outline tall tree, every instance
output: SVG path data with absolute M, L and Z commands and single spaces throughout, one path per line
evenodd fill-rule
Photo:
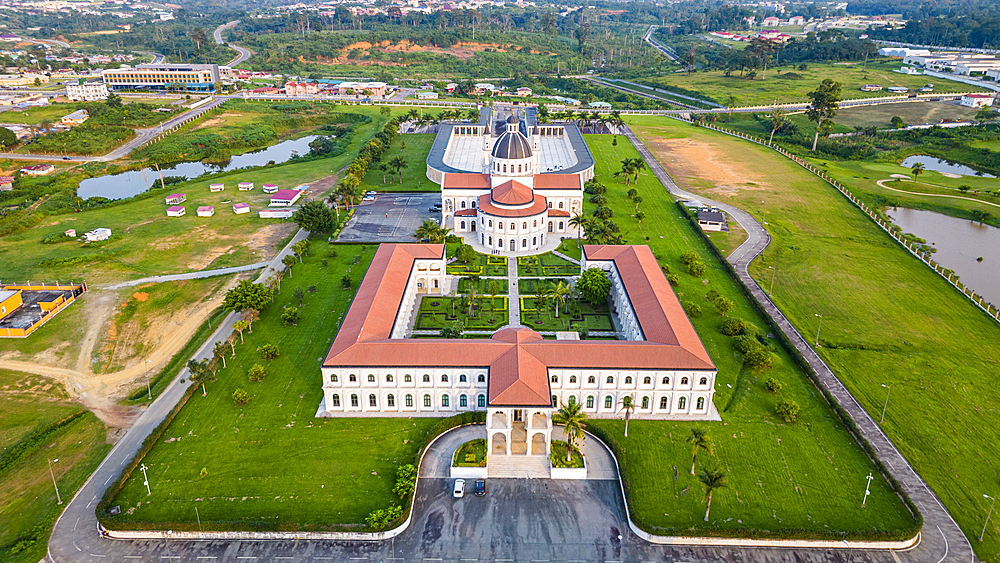
M 713 491 L 728 486 L 726 473 L 717 468 L 714 469 L 704 470 L 699 474 L 699 479 L 705 487 L 706 511 L 704 521 L 708 523 Z
M 568 222 L 569 226 L 578 230 L 578 248 L 582 247 L 581 246 L 581 241 L 582 233 L 589 219 L 579 213 L 578 213 L 571 217 Z
M 243 331 L 247 329 L 249 325 L 246 320 L 237 320 L 233 325 L 233 329 L 239 333 L 240 337 L 241 344 L 245 343 L 243 337 Z
M 582 404 L 574 401 L 567 404 L 562 405 L 553 417 L 553 423 L 564 425 L 564 434 L 567 444 L 567 462 L 572 461 L 572 452 L 577 439 L 584 439 L 585 421 L 587 416 L 582 410 Z
M 706 430 L 694 427 L 691 430 L 691 434 L 686 440 L 692 447 L 692 465 L 690 474 L 695 475 L 695 467 L 696 459 L 699 449 L 703 450 L 712 455 L 714 448 L 711 439 L 708 435 Z
M 923 173 L 925 169 L 925 164 L 918 162 L 914 163 L 910 170 L 914 173 L 914 178 L 918 177 L 922 173 Z
M 806 94 L 811 100 L 810 108 L 806 111 L 807 118 L 816 123 L 816 128 L 812 150 L 816 150 L 819 134 L 823 128 L 832 126 L 832 120 L 837 114 L 841 93 L 841 84 L 830 79 L 824 79 L 815 90 Z
M 262 310 L 271 300 L 272 295 L 270 290 L 263 284 L 259 283 L 253 283 L 248 280 L 241 280 L 238 285 L 227 292 L 224 299 L 224 306 L 237 312 L 241 312 L 249 309 Z
M 208 358 L 200 360 L 190 359 L 186 366 L 189 372 L 189 379 L 202 386 L 203 390 L 203 397 L 208 394 L 204 383 L 215 380 L 214 374 L 210 367 Z
M 247 323 L 247 327 L 252 335 L 252 326 L 253 322 L 259 319 L 259 311 L 253 308 L 249 308 L 251 309 L 244 310 L 240 318 Z
M 621 406 L 620 410 L 624 411 L 625 422 L 624 435 L 626 438 L 628 435 L 628 427 L 631 416 L 635 409 L 634 401 L 632 395 L 626 395 L 621 400 Z
M 778 110 L 773 110 L 769 117 L 770 132 L 769 141 L 769 145 L 772 143 L 774 134 L 785 127 L 789 121 L 785 113 Z

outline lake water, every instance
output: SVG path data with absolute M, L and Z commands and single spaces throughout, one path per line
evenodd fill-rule
M 964 176 L 975 176 L 987 178 L 995 178 L 995 176 L 988 174 L 979 172 L 970 167 L 955 163 L 950 163 L 944 160 L 924 155 L 912 155 L 902 161 L 901 166 L 908 169 L 918 162 L 924 164 L 925 169 L 943 173 L 956 174 Z
M 1000 306 L 1000 228 L 980 224 L 930 211 L 898 208 L 886 210 L 887 215 L 907 233 L 911 233 L 925 240 L 938 250 L 933 255 L 934 261 L 955 272 L 964 284 L 995 305 Z M 979 256 L 984 257 L 982 262 L 976 261 Z
M 293 154 L 304 155 L 309 152 L 309 144 L 317 136 L 307 136 L 297 139 L 283 141 L 263 149 L 232 157 L 229 163 L 224 167 L 197 162 L 180 163 L 170 168 L 161 168 L 163 176 L 182 176 L 189 179 L 200 176 L 205 173 L 216 173 L 263 165 L 273 160 L 276 164 L 290 160 Z M 153 167 L 145 169 L 86 179 L 80 183 L 77 193 L 80 198 L 103 197 L 110 199 L 122 199 L 132 197 L 148 190 L 152 184 L 159 181 L 159 174 Z

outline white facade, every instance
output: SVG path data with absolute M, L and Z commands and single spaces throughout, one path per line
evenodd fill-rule
M 440 368 L 368 368 L 361 366 L 355 368 L 323 368 L 323 389 L 326 411 L 331 414 L 339 413 L 360 415 L 365 413 L 404 416 L 434 416 L 445 417 L 466 411 L 485 411 L 487 407 L 487 371 L 482 368 L 465 369 L 452 367 Z
M 991 107 L 993 104 L 995 99 L 992 95 L 984 94 L 970 94 L 962 96 L 960 103 L 961 106 L 972 108 Z
M 98 82 L 93 83 L 75 84 L 70 84 L 66 85 L 66 90 L 68 101 L 82 101 L 86 102 L 104 100 L 108 98 L 108 90 L 106 84 Z

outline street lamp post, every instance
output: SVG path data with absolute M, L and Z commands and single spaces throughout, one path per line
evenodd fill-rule
M 148 478 L 146 472 L 148 468 L 145 464 L 141 464 L 140 469 L 144 475 L 144 483 L 143 483 L 147 488 L 147 496 L 151 496 L 151 491 L 149 485 Z
M 882 384 L 882 387 L 887 388 L 887 393 L 882 412 L 880 419 L 880 425 L 884 421 L 884 417 L 891 390 L 891 385 Z
M 60 505 L 62 504 L 61 497 L 58 488 L 56 480 L 54 476 L 54 473 L 52 469 L 52 463 L 60 461 L 57 457 L 55 460 L 48 460 L 48 465 L 50 472 L 50 476 L 51 476 L 54 487 L 57 497 L 57 504 Z
M 762 200 L 763 208 L 762 222 L 764 225 L 768 224 L 766 220 L 766 200 Z
M 822 324 L 822 320 L 823 316 L 819 314 L 814 314 L 814 316 L 819 317 L 819 324 L 816 337 L 815 344 L 818 348 L 819 344 L 818 343 Z
M 846 540 L 842 540 L 845 545 L 849 550 L 848 563 L 850 563 L 852 556 L 853 546 L 845 539 Z
M 987 517 L 980 535 L 978 538 L 980 542 L 983 541 L 984 534 L 992 513 L 992 510 L 996 499 L 984 493 L 982 497 L 991 499 L 991 503 L 989 511 Z
M 768 268 L 772 270 L 772 279 L 770 284 L 769 293 L 769 297 L 773 297 L 773 286 L 776 274 L 776 267 L 772 266 L 768 266 Z
M 871 482 L 874 478 L 870 472 L 869 475 L 865 478 L 867 479 L 866 490 L 864 496 L 862 505 L 865 506 L 865 505 L 867 498 L 870 494 L 870 484 Z

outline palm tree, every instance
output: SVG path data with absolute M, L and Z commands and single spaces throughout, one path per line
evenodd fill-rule
M 568 225 L 577 229 L 578 231 L 578 248 L 582 247 L 581 246 L 581 238 L 582 232 L 584 228 L 589 220 L 589 218 L 584 217 L 582 214 L 578 213 L 568 220 Z
M 217 359 L 221 358 L 224 369 L 226 366 L 224 353 L 226 343 L 221 341 L 217 341 L 213 349 L 213 356 Z
M 769 145 L 772 143 L 774 134 L 778 131 L 786 127 L 789 122 L 787 117 L 784 112 L 776 110 L 769 115 L 771 128 L 769 140 Z
M 470 284 L 468 293 L 469 303 L 468 316 L 471 317 L 473 316 L 473 313 L 476 295 L 476 288 L 475 284 Z
M 558 411 L 554 414 L 553 419 L 554 423 L 564 425 L 564 434 L 567 444 L 567 462 L 570 462 L 574 444 L 577 439 L 583 440 L 585 436 L 584 431 L 586 427 L 584 421 L 588 417 L 582 410 L 582 403 L 572 402 L 561 406 Z
M 634 203 L 636 207 L 636 211 L 638 211 L 638 208 L 640 204 L 641 204 L 643 200 L 641 196 L 637 195 L 631 199 Z
M 628 435 L 628 424 L 632 413 L 634 412 L 635 406 L 633 398 L 631 395 L 625 395 L 621 400 L 621 410 L 623 410 L 625 414 L 625 425 L 624 436 L 627 437 Z
M 376 168 L 383 174 L 383 184 L 387 183 L 386 180 L 386 174 L 390 168 L 387 162 L 380 162 Z
M 233 329 L 237 331 L 240 336 L 241 344 L 244 344 L 243 333 L 248 327 L 248 324 L 246 320 L 238 320 L 233 325 Z
M 915 178 L 921 174 L 925 169 L 925 164 L 918 162 L 913 165 L 911 169 L 913 173 Z
M 637 184 L 638 176 L 640 171 L 646 168 L 646 164 L 642 158 L 631 158 L 632 164 L 632 172 L 634 176 L 634 180 Z
M 713 454 L 713 445 L 710 438 L 707 434 L 706 430 L 699 428 L 691 428 L 691 435 L 685 440 L 692 445 L 692 465 L 690 473 L 691 475 L 695 475 L 695 466 L 696 458 L 699 449 L 704 449 L 708 454 Z
M 568 299 L 571 293 L 570 287 L 562 281 L 559 281 L 556 286 L 549 291 L 549 297 L 553 302 L 555 306 L 555 317 L 559 319 L 559 307 L 562 303 L 567 305 L 567 315 L 568 313 Z
M 706 523 L 709 519 L 709 514 L 711 505 L 712 495 L 715 489 L 723 488 L 727 486 L 727 474 L 719 469 L 715 468 L 710 470 L 703 470 L 699 475 L 699 479 L 704 485 L 706 490 L 705 497 L 707 504 L 704 520 Z
M 639 193 L 635 188 L 634 190 L 634 188 L 627 191 L 626 195 L 629 199 L 633 199 L 640 194 Z
M 427 239 L 430 240 L 440 226 L 433 220 L 429 219 L 425 219 L 415 231 L 415 237 L 419 240 Z
M 388 166 L 395 169 L 399 177 L 399 183 L 402 183 L 401 169 L 409 167 L 405 160 L 402 156 L 396 156 L 389 161 Z
M 259 319 L 259 312 L 255 309 L 246 309 L 242 314 L 242 319 L 247 322 L 249 333 L 253 334 L 252 333 L 252 323 Z

